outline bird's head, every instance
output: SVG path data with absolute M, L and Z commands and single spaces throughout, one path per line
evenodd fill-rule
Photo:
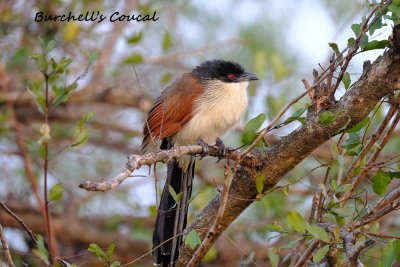
M 192 72 L 194 74 L 202 81 L 217 80 L 227 83 L 233 83 L 248 82 L 254 80 L 258 80 L 257 76 L 250 72 L 246 72 L 243 67 L 239 64 L 235 62 L 225 60 L 216 59 L 210 60 L 204 62 L 195 68 Z

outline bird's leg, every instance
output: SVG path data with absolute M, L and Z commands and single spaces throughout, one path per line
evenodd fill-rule
M 218 161 L 216 163 L 220 162 L 222 159 L 226 157 L 227 150 L 226 147 L 223 142 L 218 136 L 216 140 L 216 145 L 218 149 Z
M 197 140 L 199 146 L 200 145 L 202 148 L 202 153 L 200 155 L 200 159 L 201 159 L 208 155 L 208 153 L 210 145 L 205 142 L 200 138 Z

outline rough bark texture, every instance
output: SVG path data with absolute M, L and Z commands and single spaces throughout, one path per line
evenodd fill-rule
M 336 117 L 336 121 L 327 126 L 323 126 L 318 123 L 319 118 L 318 114 L 309 114 L 307 123 L 299 128 L 266 151 L 260 152 L 255 152 L 257 160 L 253 169 L 243 166 L 236 174 L 233 180 L 227 205 L 220 229 L 220 233 L 212 237 L 213 243 L 219 236 L 254 200 L 257 193 L 254 179 L 256 175 L 261 174 L 265 177 L 264 188 L 271 188 L 287 173 L 324 142 L 333 136 L 354 125 L 368 115 L 378 102 L 385 96 L 400 89 L 400 54 L 388 51 L 365 69 L 364 73 L 353 87 L 335 104 L 329 109 Z M 203 239 L 213 223 L 217 214 L 221 195 L 217 195 L 203 210 L 187 230 L 196 229 Z M 185 266 L 193 255 L 194 251 L 188 245 L 181 249 L 178 266 Z

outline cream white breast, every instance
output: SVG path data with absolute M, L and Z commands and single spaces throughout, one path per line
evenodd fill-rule
M 223 82 L 218 80 L 208 81 L 203 96 L 196 101 L 193 113 L 194 115 L 176 135 L 174 138 L 176 146 L 192 144 L 196 144 L 198 139 L 200 138 L 207 143 L 214 143 L 215 139 L 223 135 L 227 131 L 240 121 L 240 119 L 247 107 L 248 102 L 247 97 L 247 90 L 248 82 L 232 83 Z

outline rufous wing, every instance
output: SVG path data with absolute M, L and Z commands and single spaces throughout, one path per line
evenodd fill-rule
M 161 96 L 154 103 L 147 116 L 143 131 L 144 135 L 142 146 L 142 151 L 146 151 L 147 147 L 151 142 L 156 144 L 160 140 L 173 136 L 192 118 L 195 100 L 199 98 L 203 92 L 203 86 L 194 75 L 189 73 L 190 74 L 184 74 L 181 78 L 177 80 L 163 91 Z

